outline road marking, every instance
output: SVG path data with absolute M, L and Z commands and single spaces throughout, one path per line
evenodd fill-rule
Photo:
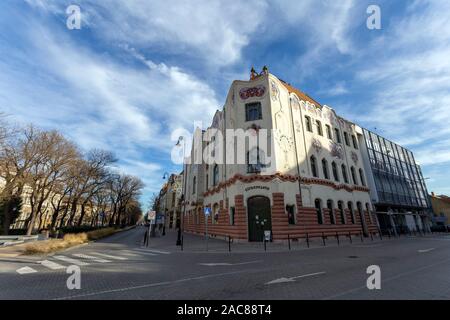
M 424 253 L 429 252 L 435 249 L 436 248 L 431 248 L 427 249 L 423 249 L 417 251 L 420 253 Z
M 208 278 L 212 278 L 224 276 L 237 274 L 244 273 L 252 273 L 255 271 L 253 270 L 242 270 L 230 272 L 215 274 L 205 275 L 196 277 L 186 278 L 181 279 L 173 281 L 167 281 L 136 286 L 107 290 L 82 294 L 56 298 L 53 300 L 65 300 L 82 297 L 92 296 L 101 294 L 105 294 L 117 292 L 121 292 L 139 289 L 158 286 L 175 284 L 189 281 L 206 279 Z
M 28 274 L 37 272 L 36 270 L 30 267 L 26 266 L 16 270 L 17 273 L 22 274 Z
M 73 254 L 73 256 L 90 260 L 101 263 L 107 263 L 112 261 L 108 260 L 92 256 L 84 254 Z
M 199 265 L 210 266 L 234 266 L 250 264 L 259 263 L 263 261 L 261 260 L 257 260 L 259 261 L 254 261 L 238 263 L 204 263 L 199 263 Z
M 315 273 L 308 274 L 292 277 L 288 278 L 284 277 L 277 279 L 271 281 L 266 283 L 266 285 L 276 284 L 281 283 L 291 282 L 295 282 L 295 279 L 298 279 L 313 276 L 314 276 L 327 273 L 325 272 L 317 272 Z
M 56 270 L 61 269 L 67 268 L 66 267 L 55 262 L 48 260 L 44 260 L 42 261 L 38 261 L 38 263 L 52 270 Z
M 152 249 L 146 249 L 141 248 L 137 249 L 134 250 L 136 250 L 148 252 L 150 252 L 162 254 L 171 254 L 171 253 L 167 251 L 163 251 Z
M 106 254 L 94 252 L 90 252 L 90 254 L 92 254 L 100 256 L 111 259 L 116 260 L 128 260 L 128 258 L 118 256 L 114 256 Z
M 136 253 L 136 255 L 144 255 L 153 256 L 157 256 L 157 254 L 155 253 L 148 252 L 136 251 L 132 251 Z
M 79 260 L 64 256 L 53 256 L 53 258 L 70 263 L 75 265 L 82 266 L 89 265 L 89 263 L 85 262 Z

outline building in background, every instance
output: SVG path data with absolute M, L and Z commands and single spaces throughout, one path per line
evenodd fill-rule
M 435 195 L 433 191 L 430 196 L 433 212 L 433 224 L 440 226 L 449 225 L 450 225 L 450 197 L 443 195 Z
M 431 208 L 425 183 L 420 167 L 416 162 L 411 151 L 398 145 L 364 128 L 360 143 L 362 150 L 364 166 L 367 173 L 372 202 L 375 206 L 381 230 L 385 232 L 391 232 L 395 234 L 413 231 L 430 231 L 431 221 Z

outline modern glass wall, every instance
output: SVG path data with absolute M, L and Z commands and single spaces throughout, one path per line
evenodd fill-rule
M 368 156 L 375 181 L 376 189 L 379 199 L 379 204 L 424 209 L 430 207 L 425 184 L 420 167 L 416 163 L 412 152 L 370 131 L 363 129 L 366 144 L 368 152 Z

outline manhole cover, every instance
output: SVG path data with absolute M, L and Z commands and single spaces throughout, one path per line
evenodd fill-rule
M 348 256 L 348 258 L 358 258 L 358 256 L 355 256 L 351 255 L 353 256 Z

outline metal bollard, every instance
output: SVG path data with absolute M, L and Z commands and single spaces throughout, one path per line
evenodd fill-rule
M 338 247 L 340 244 L 340 242 L 338 233 L 336 231 L 336 236 Z
M 350 230 L 349 232 L 349 236 L 348 234 L 350 242 L 351 244 L 352 242 L 352 238 Z
M 309 235 L 310 234 L 306 233 L 306 238 L 307 246 L 309 249 L 310 246 L 309 239 Z
M 229 235 L 228 240 L 228 247 L 230 253 L 231 251 L 231 238 Z
M 266 245 L 266 239 L 264 239 L 264 248 L 265 252 L 267 248 Z
M 185 250 L 184 249 L 184 237 L 182 234 L 181 239 L 181 251 Z
M 371 237 L 371 241 L 373 241 L 373 233 L 371 231 L 370 235 Z
M 322 234 L 323 245 L 326 246 L 325 237 L 323 231 Z
M 288 233 L 288 247 L 290 251 L 291 249 L 290 237 Z
M 363 233 L 360 233 L 361 242 L 363 242 Z

